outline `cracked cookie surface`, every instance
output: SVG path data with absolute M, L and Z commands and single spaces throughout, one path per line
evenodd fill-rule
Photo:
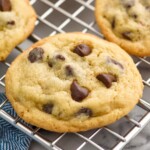
M 22 53 L 11 65 L 6 75 L 6 94 L 19 116 L 29 123 L 47 130 L 59 132 L 74 132 L 83 131 L 104 126 L 114 122 L 125 115 L 135 106 L 142 94 L 143 85 L 141 77 L 132 60 L 128 54 L 115 44 L 105 41 L 93 35 L 80 33 L 69 33 L 67 34 L 60 34 L 50 37 L 44 39 L 35 44 L 27 50 Z
M 150 56 L 150 5 L 150 1 L 146 0 L 111 0 L 113 1 L 107 0 L 96 0 L 96 4 L 95 5 L 96 9 L 95 13 L 97 22 L 102 32 L 107 39 L 119 45 L 123 48 L 129 53 L 138 56 Z
M 29 35 L 33 30 L 36 18 L 36 16 L 35 12 L 31 6 L 30 5 L 28 0 L 0 0 L 0 61 L 2 61 L 6 59 L 6 58 L 13 49 L 14 47 L 20 43 L 29 36 Z

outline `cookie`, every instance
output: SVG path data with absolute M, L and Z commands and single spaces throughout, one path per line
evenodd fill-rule
M 74 132 L 83 131 L 104 126 L 114 122 L 128 113 L 138 102 L 142 94 L 143 86 L 141 77 L 132 60 L 128 54 L 115 44 L 103 40 L 93 35 L 80 33 L 69 33 L 65 34 L 60 34 L 50 37 L 44 39 L 35 44 L 19 56 L 11 65 L 6 75 L 6 93 L 9 100 L 19 116 L 27 122 L 31 124 L 47 130 L 59 132 Z
M 96 9 L 95 11 L 96 19 L 101 31 L 108 40 L 113 42 L 119 45 L 120 46 L 129 53 L 138 56 L 142 57 L 145 56 L 150 56 L 150 18 L 150 1 L 148 0 L 112 0 L 114 1 L 106 0 L 96 0 L 96 4 L 95 5 Z
M 29 36 L 29 35 L 33 30 L 36 19 L 36 15 L 34 10 L 33 9 L 29 4 L 29 1 L 27 0 L 0 0 L 0 42 L 0 61 L 2 61 L 6 59 L 6 58 L 13 49 L 14 47 L 20 43 Z

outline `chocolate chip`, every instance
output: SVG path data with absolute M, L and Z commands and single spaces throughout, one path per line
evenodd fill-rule
M 129 9 L 133 6 L 135 5 L 135 0 L 124 1 L 124 0 L 123 1 L 123 3 L 126 8 Z
M 146 6 L 146 8 L 149 12 L 150 10 L 150 6 Z
M 129 31 L 124 32 L 122 34 L 123 38 L 124 38 L 128 40 L 132 40 L 131 36 L 131 32 Z
M 91 52 L 91 51 L 90 47 L 85 44 L 79 44 L 81 45 L 77 45 L 74 49 L 73 52 L 77 54 L 82 57 L 89 55 Z
M 113 29 L 114 29 L 116 24 L 116 21 L 115 16 L 112 21 L 112 25 L 111 23 Z
M 104 74 L 106 73 L 97 75 L 97 79 L 103 83 L 107 88 L 110 88 L 112 86 L 112 82 L 116 82 L 117 80 L 117 79 L 114 75 L 110 74 Z
M 31 51 L 30 52 L 28 58 L 31 63 L 33 63 L 39 60 L 42 60 L 44 52 L 44 50 L 42 48 L 38 47 L 36 48 L 35 48 Z
M 15 21 L 13 20 L 12 21 L 8 21 L 7 24 L 8 25 L 13 25 L 11 26 L 15 25 Z
M 88 108 L 81 108 L 77 113 L 76 115 L 78 116 L 83 114 L 89 117 L 91 117 L 93 114 L 92 110 Z
M 113 59 L 108 57 L 107 60 L 108 63 L 113 63 L 113 64 L 118 66 L 122 69 L 124 69 L 124 66 L 120 63 L 117 61 Z
M 54 104 L 45 104 L 44 106 L 43 104 L 42 110 L 47 113 L 50 114 L 52 113 L 53 105 Z
M 48 61 L 49 68 L 50 66 L 52 69 L 53 65 L 53 62 L 52 61 Z
M 137 20 L 138 16 L 137 14 L 133 14 L 132 16 L 135 20 L 136 18 Z
M 0 11 L 11 11 L 11 5 L 10 0 L 0 0 Z
M 132 18 L 137 19 L 138 17 L 138 15 L 134 13 L 130 15 Z
M 73 100 L 80 102 L 81 101 L 88 96 L 89 92 L 89 90 L 87 88 L 83 87 L 80 86 L 76 80 L 74 80 L 71 85 L 70 89 L 71 91 L 71 96 Z
M 74 75 L 73 68 L 69 65 L 68 64 L 65 68 L 66 75 L 69 76 L 73 76 Z
M 55 58 L 63 61 L 65 60 L 65 57 L 62 55 L 58 54 L 58 56 L 57 54 Z

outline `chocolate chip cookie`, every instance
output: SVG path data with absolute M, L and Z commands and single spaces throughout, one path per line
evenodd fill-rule
M 50 37 L 44 39 L 35 44 L 19 56 L 11 65 L 6 75 L 6 94 L 12 105 L 20 117 L 30 124 L 52 131 L 61 132 L 74 132 L 83 131 L 104 126 L 114 122 L 128 113 L 136 104 L 142 95 L 143 86 L 141 77 L 132 60 L 128 54 L 116 45 L 89 34 L 77 33 L 69 33 L 65 34 L 60 34 Z
M 127 51 L 129 53 L 134 55 L 143 57 L 144 56 L 150 56 L 150 5 L 150 1 L 148 0 L 100 0 L 96 0 L 96 4 L 95 5 L 96 9 L 95 13 L 97 22 L 102 32 L 106 38 L 107 39 L 117 44 Z
M 36 16 L 35 12 L 31 6 L 29 5 L 29 1 L 27 0 L 0 0 L 0 61 L 2 61 L 6 59 L 6 58 L 16 45 L 17 45 L 27 38 L 32 31 L 33 30 L 36 18 Z

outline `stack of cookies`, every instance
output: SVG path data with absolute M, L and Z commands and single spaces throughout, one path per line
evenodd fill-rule
M 135 55 L 141 56 L 150 55 L 148 39 L 149 39 L 150 23 L 143 18 L 150 15 L 149 11 L 147 7 L 150 6 L 149 2 L 145 0 L 115 0 L 111 1 L 105 0 L 96 0 L 96 19 L 102 31 L 108 40 L 116 43 L 122 47 L 120 47 L 114 44 L 90 34 L 86 34 L 77 32 L 61 34 L 45 38 L 36 43 L 29 48 L 16 58 L 8 70 L 6 76 L 6 94 L 17 114 L 28 123 L 47 130 L 58 132 L 78 132 L 101 127 L 112 123 L 129 113 L 138 102 L 142 95 L 143 88 L 142 79 L 132 59 L 125 51 Z M 23 0 L 19 5 L 26 3 Z M 136 20 L 132 15 L 137 15 Z M 137 11 L 138 7 L 142 11 Z M 27 5 L 31 10 L 31 6 Z

